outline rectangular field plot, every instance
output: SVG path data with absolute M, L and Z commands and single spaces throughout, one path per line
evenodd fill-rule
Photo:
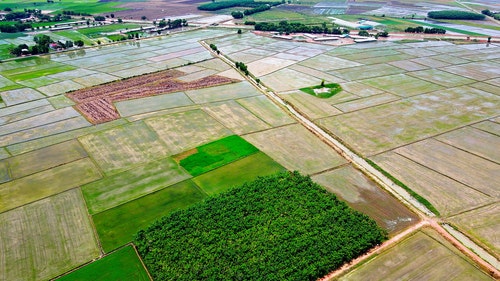
M 79 140 L 103 171 L 108 175 L 123 171 L 133 166 L 153 160 L 163 158 L 169 155 L 168 149 L 158 137 L 155 132 L 147 126 L 142 121 L 111 129 L 101 132 L 81 137 Z
M 342 55 L 342 58 L 345 59 L 350 60 L 363 61 L 364 59 L 368 59 L 378 57 L 384 57 L 389 56 L 398 55 L 402 54 L 399 51 L 388 48 L 384 49 L 375 48 L 373 49 L 369 49 L 365 51 L 361 52 L 357 52 L 354 54 L 350 54 Z
M 500 244 L 500 218 L 498 215 L 500 212 L 500 203 L 496 203 L 467 212 L 458 215 L 450 218 L 451 222 L 467 232 L 474 240 L 478 241 L 490 249 L 490 252 L 497 253 L 493 255 L 498 259 L 499 258 Z
M 396 74 L 387 76 L 368 79 L 359 81 L 360 82 L 383 90 L 402 97 L 407 97 L 411 96 L 435 91 L 443 88 L 444 87 L 431 83 L 403 74 Z
M 51 134 L 47 136 L 42 136 L 39 138 L 35 138 L 24 142 L 11 145 L 8 146 L 7 149 L 12 155 L 16 155 L 49 146 L 76 138 L 85 135 L 105 130 L 114 127 L 125 124 L 127 122 L 123 119 L 113 121 L 95 126 L 88 126 L 67 131 Z M 82 117 L 83 121 L 85 119 Z
M 472 127 L 465 127 L 439 136 L 435 138 L 440 141 L 468 152 L 479 156 L 500 164 L 500 136 L 495 135 Z
M 229 101 L 225 102 L 213 103 L 203 107 L 203 110 L 216 119 L 222 124 L 237 134 L 243 134 L 253 132 L 270 128 L 270 126 L 257 117 L 240 105 L 234 101 Z
M 42 64 L 34 66 L 24 67 L 3 71 L 0 73 L 5 77 L 11 80 L 16 82 L 45 76 L 53 74 L 68 71 L 76 69 L 72 66 L 50 61 L 47 61 Z
M 486 132 L 488 132 L 497 136 L 500 136 L 500 124 L 495 122 L 489 121 L 485 121 L 483 122 L 472 125 L 474 126 L 471 126 L 477 128 Z
M 149 277 L 137 254 L 132 246 L 127 246 L 115 252 L 81 268 L 69 274 L 57 279 L 59 281 L 73 281 L 77 280 L 82 281 L 98 281 L 121 280 L 150 281 Z
M 193 103 L 185 94 L 181 92 L 168 94 L 148 97 L 118 102 L 114 104 L 122 117 L 126 117 L 139 114 L 161 110 L 169 108 L 173 108 L 191 105 Z
M 347 202 L 353 208 L 368 215 L 376 221 L 379 226 L 387 230 L 389 233 L 394 234 L 418 222 L 418 216 L 413 213 L 403 204 L 380 188 L 372 181 L 359 171 L 350 166 L 345 166 L 340 168 L 313 176 L 312 179 L 329 191 L 335 194 Z
M 256 116 L 260 117 L 266 123 L 273 127 L 294 123 L 296 121 L 291 117 L 282 109 L 276 105 L 265 96 L 249 97 L 235 101 L 244 107 Z
M 187 180 L 127 203 L 97 214 L 93 216 L 94 224 L 103 247 L 104 251 L 108 252 L 131 241 L 138 230 L 146 227 L 158 219 L 177 209 L 185 208 L 204 199 L 207 196 L 191 180 Z
M 328 55 L 322 54 L 304 61 L 300 62 L 299 65 L 309 67 L 316 70 L 323 71 L 331 71 L 339 69 L 349 68 L 362 66 L 363 64 L 349 60 Z
M 73 79 L 73 81 L 86 87 L 89 87 L 109 82 L 113 81 L 118 80 L 121 78 L 116 76 L 115 76 L 104 73 L 97 73 L 99 74 L 94 74 L 78 78 Z
M 442 68 L 445 71 L 472 79 L 480 81 L 496 78 L 500 78 L 500 64 L 492 63 L 488 61 L 483 61 L 481 62 L 473 62 L 468 64 L 464 64 Z
M 369 65 L 359 66 L 354 68 L 342 69 L 334 71 L 330 71 L 329 73 L 336 76 L 349 81 L 353 81 L 375 77 L 384 76 L 406 72 L 399 68 L 386 64 L 375 64 L 373 65 Z
M 7 106 L 18 104 L 40 99 L 45 98 L 45 96 L 39 92 L 30 88 L 21 88 L 23 89 L 18 89 L 2 92 L 0 94 L 1 98 Z
M 499 113 L 495 106 L 500 100 L 498 96 L 465 86 L 457 88 L 453 88 L 416 96 L 402 100 L 320 120 L 321 125 L 348 143 L 359 152 L 366 156 L 382 152 L 392 148 L 419 140 L 494 116 Z
M 12 157 L 3 161 L 8 164 L 11 177 L 15 179 L 19 178 L 74 161 L 85 157 L 88 155 L 77 141 L 70 141 L 59 144 L 24 154 Z
M 261 79 L 266 85 L 272 89 L 277 92 L 284 92 L 292 90 L 296 90 L 302 88 L 320 84 L 323 78 L 319 78 L 304 73 L 287 68 L 286 68 L 262 77 Z
M 83 85 L 70 80 L 66 80 L 66 81 L 59 82 L 45 86 L 44 86 L 37 88 L 37 90 L 48 96 L 53 96 L 80 89 L 86 87 Z
M 421 58 L 417 58 L 410 60 L 410 61 L 423 65 L 433 68 L 438 68 L 448 66 L 451 64 L 440 60 L 435 59 L 435 57 L 419 57 Z
M 312 76 L 317 78 L 323 80 L 328 83 L 334 82 L 335 83 L 345 82 L 344 80 L 337 77 L 315 69 L 298 64 L 295 64 L 285 69 L 298 71 L 298 72 Z
M 262 94 L 257 90 L 248 82 L 242 82 L 200 89 L 186 91 L 186 95 L 197 104 L 202 104 L 212 102 L 241 98 L 260 95 Z
M 75 105 L 75 103 L 64 95 L 60 95 L 54 97 L 48 98 L 48 100 L 56 110 L 61 108 L 68 107 Z
M 36 88 L 44 86 L 55 83 L 60 81 L 60 80 L 53 78 L 47 77 L 49 76 L 43 76 L 45 77 L 41 77 L 30 79 L 28 79 L 23 81 L 19 81 L 18 84 L 24 85 L 24 86 L 32 88 Z
M 326 170 L 344 164 L 346 161 L 331 148 L 316 137 L 306 129 L 300 125 L 288 125 L 288 126 L 272 129 L 244 136 L 244 138 L 289 170 L 297 170 L 303 173 L 311 174 Z
M 395 152 L 410 159 L 422 165 L 458 181 L 467 185 L 489 196 L 496 198 L 500 198 L 500 191 L 498 188 L 500 185 L 500 180 L 498 173 L 500 165 L 489 161 L 451 146 L 432 139 L 429 139 L 396 149 Z M 432 151 L 432 153 L 427 152 Z
M 33 128 L 68 119 L 75 117 L 79 117 L 81 115 L 74 109 L 70 107 L 67 108 L 59 109 L 21 120 L 0 126 L 0 135 L 5 135 Z
M 348 112 L 370 107 L 394 101 L 399 99 L 397 96 L 386 93 L 382 93 L 384 94 L 375 95 L 364 98 L 354 100 L 342 103 L 335 104 L 335 107 L 339 109 L 344 112 Z
M 425 70 L 408 73 L 408 74 L 417 78 L 437 84 L 441 85 L 447 88 L 470 84 L 477 81 L 460 76 L 446 72 L 436 69 L 428 69 L 430 70 Z
M 479 280 L 493 280 L 488 275 L 480 270 L 467 258 L 457 250 L 446 240 L 430 229 L 423 229 L 400 242 L 395 246 L 386 250 L 379 255 L 375 255 L 367 262 L 338 279 L 343 281 L 352 280 Z
M 82 191 L 86 201 L 90 214 L 95 214 L 143 196 L 191 177 L 175 163 L 171 158 L 166 158 L 161 160 L 142 165 L 115 175 L 82 186 Z
M 285 170 L 283 167 L 261 151 L 214 170 L 196 177 L 192 179 L 201 189 L 209 195 L 213 195 L 227 190 L 232 187 L 240 185 L 248 181 L 251 181 L 260 176 L 270 175 Z
M 98 256 L 99 252 L 82 197 L 78 189 L 74 189 L 16 209 L 5 213 L 0 214 L 0 270 L 3 280 L 21 281 L 34 280 L 47 280 L 72 269 Z
M 411 189 L 432 203 L 432 205 L 438 209 L 442 216 L 446 217 L 493 202 L 495 199 L 488 196 L 459 182 L 419 164 L 411 160 L 393 152 L 388 152 L 376 156 L 371 159 L 385 170 L 408 186 Z M 430 151 L 427 153 L 434 153 Z
M 206 113 L 201 110 L 192 110 L 153 118 L 145 120 L 145 123 L 155 130 L 159 137 L 165 143 L 172 155 L 194 148 L 202 144 L 210 142 L 232 134 L 230 130 L 226 128 Z
M 257 77 L 263 76 L 271 73 L 291 65 L 295 63 L 295 61 L 289 60 L 270 57 L 252 62 L 248 64 L 248 69 Z
M 279 96 L 292 104 L 301 112 L 307 116 L 312 119 L 316 119 L 330 116 L 339 114 L 343 113 L 341 111 L 334 107 L 328 102 L 331 100 L 335 100 L 336 96 L 326 99 L 318 98 L 300 91 L 290 92 L 286 94 L 282 94 Z
M 415 71 L 427 69 L 430 67 L 408 60 L 400 60 L 402 61 L 397 61 L 389 62 L 390 65 L 395 66 L 404 70 L 409 71 Z
M 79 160 L 15 180 L 0 184 L 0 196 L 2 200 L 0 203 L 0 213 L 9 210 L 61 192 L 101 178 L 101 176 L 95 165 L 87 158 Z
M 91 124 L 83 117 L 80 116 L 37 127 L 32 128 L 2 136 L 0 140 L 0 146 L 4 146 L 9 145 L 18 144 L 23 142 L 41 138 L 81 128 L 91 126 Z
M 341 86 L 343 90 L 351 93 L 357 96 L 362 97 L 366 97 L 370 96 L 384 93 L 385 92 L 377 88 L 375 88 L 359 82 L 347 82 L 345 83 L 340 83 Z

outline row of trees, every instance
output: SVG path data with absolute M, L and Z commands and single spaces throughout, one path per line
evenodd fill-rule
M 267 4 L 265 5 L 261 5 L 255 8 L 244 10 L 243 12 L 239 11 L 234 11 L 230 14 L 236 19 L 240 19 L 246 16 L 256 13 L 265 11 L 270 9 L 271 7 L 271 6 Z
M 434 34 L 445 34 L 446 32 L 446 30 L 441 28 L 424 28 L 423 26 L 420 26 L 416 27 L 409 27 L 404 30 L 407 33 L 417 33 Z
M 314 33 L 337 34 L 342 34 L 349 33 L 349 30 L 345 29 L 341 29 L 337 27 L 330 29 L 326 26 L 326 23 L 324 23 L 320 26 L 316 25 L 311 26 L 300 23 L 295 22 L 289 23 L 286 21 L 281 21 L 277 24 L 272 22 L 260 22 L 255 24 L 255 30 L 264 31 L 276 31 L 282 33 Z
M 81 40 L 77 40 L 74 42 L 70 40 L 63 42 L 57 41 L 59 42 L 55 42 L 48 36 L 43 34 L 39 34 L 34 37 L 35 45 L 29 46 L 25 44 L 21 44 L 11 49 L 10 52 L 13 55 L 18 56 L 32 54 L 30 55 L 44 54 L 49 52 L 51 44 L 54 45 L 53 48 L 60 49 L 65 49 L 70 48 L 74 46 L 82 47 L 85 43 Z
M 487 9 L 486 10 L 482 10 L 481 13 L 486 16 L 492 17 L 497 20 L 500 20 L 500 13 L 494 13 Z
M 166 27 L 169 29 L 173 29 L 181 27 L 185 27 L 188 26 L 188 23 L 186 19 L 179 19 L 173 20 L 173 21 L 169 19 L 166 22 L 163 18 L 158 24 L 158 27 L 162 28 Z M 154 23 L 155 26 L 156 24 L 156 22 L 152 22 Z
M 441 11 L 432 11 L 428 13 L 428 17 L 434 19 L 447 19 L 466 20 L 483 20 L 485 17 L 485 15 L 472 12 L 456 10 L 445 10 Z
M 261 1 L 257 2 L 253 0 L 231 0 L 227 1 L 224 1 L 214 2 L 203 4 L 199 6 L 198 7 L 199 10 L 214 11 L 228 8 L 237 7 L 243 7 L 256 8 L 264 5 L 269 6 L 276 6 L 281 4 L 284 2 L 273 2 L 271 1 L 267 2 L 263 2 Z
M 316 184 L 307 176 L 303 176 L 296 172 L 285 172 L 274 175 L 259 178 L 218 196 L 212 197 L 187 209 L 177 211 L 155 222 L 148 228 L 137 233 L 134 242 L 142 258 L 154 280 L 316 280 L 370 249 L 386 239 L 386 233 L 369 217 L 352 209 L 346 204 Z
M 24 30 L 32 28 L 32 25 L 29 23 L 16 22 L 15 24 L 11 25 L 12 24 L 6 25 L 0 25 L 0 32 L 5 33 L 10 33 L 23 32 Z

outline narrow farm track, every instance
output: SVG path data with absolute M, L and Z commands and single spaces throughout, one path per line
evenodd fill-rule
M 376 247 L 366 254 L 354 260 L 319 280 L 324 281 L 331 280 L 363 261 L 391 246 L 418 230 L 423 226 L 427 226 L 431 227 L 444 238 L 460 251 L 471 259 L 480 267 L 496 279 L 500 279 L 500 270 L 487 262 L 444 229 L 440 223 L 441 223 L 429 209 L 415 199 L 405 190 L 397 185 L 391 180 L 373 167 L 346 146 L 311 121 L 289 104 L 282 99 L 275 93 L 262 84 L 256 82 L 254 78 L 250 75 L 247 76 L 243 74 L 235 67 L 235 63 L 221 53 L 214 52 L 206 42 L 200 40 L 200 44 L 213 54 L 212 55 L 220 59 L 237 71 L 256 88 L 269 98 L 276 104 L 286 111 L 301 124 L 331 147 L 358 169 L 377 183 L 416 213 L 421 218 L 420 222 L 393 237 L 379 246 Z

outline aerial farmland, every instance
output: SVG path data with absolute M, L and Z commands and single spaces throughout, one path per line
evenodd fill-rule
M 242 20 L 228 16 L 242 7 L 235 5 L 212 11 L 196 9 L 199 1 L 164 3 L 125 1 L 88 4 L 89 14 L 107 16 L 108 24 L 63 30 L 34 29 L 25 35 L 0 33 L 0 44 L 16 45 L 33 40 L 39 32 L 67 40 L 84 39 L 81 47 L 53 50 L 46 54 L 16 56 L 0 52 L 0 280 L 195 280 L 207 278 L 286 280 L 495 280 L 500 278 L 499 210 L 500 198 L 500 42 L 480 34 L 451 35 L 453 39 L 409 35 L 403 39 L 391 37 L 360 44 L 347 37 L 317 43 L 309 33 L 289 35 L 258 31 L 243 21 L 272 22 L 275 16 L 315 26 L 334 16 L 351 20 L 360 13 L 384 23 L 397 34 L 402 25 L 419 24 L 401 14 L 402 8 L 411 9 L 413 17 L 446 5 L 465 9 L 459 1 L 423 1 L 419 5 L 406 1 L 389 4 L 343 1 L 265 4 L 272 8 L 246 15 Z M 128 29 L 143 31 L 163 20 L 157 13 L 173 6 L 168 24 L 185 15 L 191 24 L 126 38 Z M 52 9 L 82 9 L 79 0 L 61 4 L 56 2 Z M 478 0 L 472 9 L 495 9 L 497 5 Z M 473 22 L 471 27 L 498 30 L 498 25 Z M 259 1 L 248 1 L 247 10 L 260 9 Z M 9 1 L 0 4 L 1 9 L 16 7 Z M 137 5 L 150 5 L 138 15 Z M 126 20 L 122 30 L 114 20 Z M 29 3 L 21 1 L 20 7 L 30 9 Z

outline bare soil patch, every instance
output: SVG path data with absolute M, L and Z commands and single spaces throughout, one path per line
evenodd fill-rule
M 66 95 L 76 103 L 75 108 L 79 111 L 93 124 L 97 124 L 119 119 L 120 115 L 113 104 L 115 102 L 168 93 L 197 89 L 236 82 L 237 80 L 215 75 L 208 76 L 191 82 L 185 82 L 175 79 L 185 74 L 177 70 L 168 70 L 128 79 L 88 88 L 69 93 Z

